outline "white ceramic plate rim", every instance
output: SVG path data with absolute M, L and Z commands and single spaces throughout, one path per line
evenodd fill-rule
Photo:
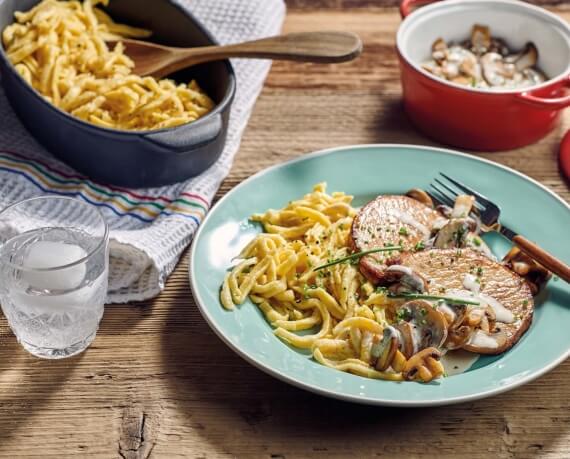
M 239 184 L 222 197 L 210 210 L 200 225 L 194 237 L 189 255 L 189 280 L 192 293 L 199 310 L 205 320 L 218 337 L 231 349 L 249 363 L 268 374 L 282 381 L 303 389 L 325 396 L 341 400 L 370 405 L 402 407 L 415 407 L 440 406 L 472 401 L 497 395 L 512 390 L 536 379 L 554 368 L 570 357 L 570 348 L 556 360 L 536 371 L 498 388 L 463 396 L 455 397 L 434 401 L 427 400 L 415 401 L 374 398 L 344 394 L 301 381 L 270 366 L 256 359 L 233 344 L 217 326 L 214 320 L 209 313 L 205 302 L 202 298 L 192 275 L 194 264 L 196 246 L 195 241 L 199 240 L 203 228 L 215 209 L 232 196 L 234 192 L 257 178 L 277 169 L 313 158 L 330 154 L 342 150 L 353 150 L 371 148 L 387 149 L 392 148 L 419 148 L 450 155 L 464 157 L 492 165 L 516 175 L 532 183 L 545 191 L 562 204 L 570 211 L 570 205 L 543 184 L 511 168 L 484 158 L 480 158 L 469 154 L 443 148 L 409 144 L 363 144 L 329 148 L 306 154 L 288 161 L 271 166 L 256 173 Z

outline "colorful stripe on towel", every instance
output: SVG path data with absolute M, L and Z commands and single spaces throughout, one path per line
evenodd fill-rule
M 149 196 L 131 190 L 94 183 L 78 175 L 73 175 L 62 171 L 37 159 L 30 159 L 20 154 L 0 149 L 0 170 L 19 175 L 44 192 L 70 196 L 79 197 L 95 205 L 108 208 L 119 216 L 129 216 L 145 222 L 151 222 L 162 215 L 168 216 L 175 215 L 191 219 L 199 224 L 209 207 L 209 202 L 202 196 L 192 193 L 183 193 L 176 199 L 172 199 L 165 196 Z

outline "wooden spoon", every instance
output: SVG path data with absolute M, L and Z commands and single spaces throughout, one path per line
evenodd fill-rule
M 143 76 L 150 75 L 160 78 L 179 70 L 185 68 L 202 63 L 230 58 L 256 58 L 321 63 L 338 63 L 352 60 L 359 56 L 362 50 L 362 42 L 356 34 L 345 32 L 333 32 L 316 32 L 294 33 L 231 45 L 221 46 L 210 46 L 190 48 L 182 48 L 170 47 L 144 41 L 128 39 L 121 39 L 125 46 L 125 52 L 135 63 L 134 73 Z

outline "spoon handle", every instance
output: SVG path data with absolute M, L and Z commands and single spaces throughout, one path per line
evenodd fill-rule
M 292 33 L 233 45 L 200 47 L 188 49 L 179 49 L 175 65 L 180 68 L 211 61 L 229 58 L 254 58 L 322 63 L 336 63 L 348 61 L 357 57 L 362 52 L 362 43 L 359 37 L 355 34 L 347 32 L 326 31 L 318 32 Z

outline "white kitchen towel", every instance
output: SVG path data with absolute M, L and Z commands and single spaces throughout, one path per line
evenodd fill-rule
M 179 184 L 157 188 L 130 190 L 102 185 L 88 180 L 54 158 L 34 140 L 17 119 L 0 89 L 0 208 L 23 199 L 46 194 L 73 195 L 99 206 L 110 226 L 110 248 L 111 264 L 108 303 L 121 303 L 151 298 L 159 293 L 207 211 L 220 184 L 229 171 L 251 112 L 270 67 L 269 61 L 253 60 L 234 60 L 233 64 L 237 75 L 237 92 L 231 111 L 227 143 L 219 160 L 202 175 Z M 183 7 L 187 8 L 206 26 L 219 42 L 227 44 L 279 34 L 285 15 L 284 0 L 177 0 Z

